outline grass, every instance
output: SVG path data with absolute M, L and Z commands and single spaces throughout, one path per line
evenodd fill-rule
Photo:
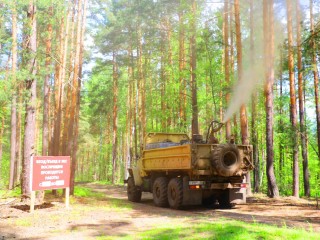
M 80 197 L 93 198 L 100 199 L 106 196 L 105 195 L 105 194 L 97 192 L 92 191 L 90 188 L 88 188 L 80 186 L 75 186 L 74 191 L 74 196 L 76 197 Z
M 205 222 L 198 224 L 195 226 L 189 225 L 191 226 L 166 227 L 147 231 L 141 234 L 141 239 L 156 239 L 154 238 L 163 239 L 225 239 L 223 240 L 232 239 L 242 240 L 249 239 L 318 239 L 318 235 L 313 233 L 307 232 L 303 230 L 289 229 L 285 227 L 278 227 L 270 226 L 259 224 L 250 224 L 238 221 L 219 220 L 214 222 Z
M 22 188 L 18 187 L 12 190 L 1 190 L 0 188 L 0 198 L 5 198 L 20 197 L 21 193 L 21 189 Z
M 308 239 L 319 239 L 319 233 L 310 232 L 303 229 L 292 229 L 285 227 L 279 227 L 262 224 L 252 223 L 247 223 L 238 221 L 219 218 L 214 221 L 209 222 L 208 220 L 202 221 L 197 220 L 193 223 L 191 218 L 186 222 L 171 223 L 166 226 L 162 224 L 156 225 L 153 229 L 138 233 L 133 236 L 128 235 L 123 237 L 119 236 L 101 236 L 96 239 L 100 240 L 113 239 L 162 239 L 160 240 L 184 239 L 188 240 L 195 239 L 212 239 L 235 240 L 246 240 L 251 239 L 272 240 L 293 239 L 291 240 Z

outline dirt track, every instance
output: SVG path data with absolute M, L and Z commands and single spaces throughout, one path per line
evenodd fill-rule
M 86 199 L 78 199 L 78 203 L 73 205 L 71 210 L 66 210 L 61 202 L 51 202 L 41 206 L 43 209 L 36 209 L 35 214 L 28 213 L 28 206 L 22 205 L 17 202 L 5 205 L 0 205 L 0 239 L 61 239 L 61 234 L 63 234 L 63 239 L 93 239 L 100 236 L 126 236 L 150 229 L 156 225 L 184 221 L 199 221 L 204 218 L 213 220 L 219 217 L 227 218 L 249 222 L 257 222 L 280 226 L 309 229 L 316 232 L 320 232 L 320 210 L 317 210 L 314 202 L 289 198 L 271 199 L 259 197 L 249 198 L 247 204 L 242 205 L 238 205 L 233 209 L 228 210 L 212 209 L 207 209 L 200 206 L 196 207 L 189 207 L 182 210 L 176 210 L 154 207 L 151 194 L 145 193 L 143 195 L 141 203 L 129 203 L 127 200 L 125 187 L 113 186 L 105 186 L 94 184 L 85 184 L 85 186 L 93 189 L 98 192 L 104 193 L 106 197 L 94 203 L 94 205 Z

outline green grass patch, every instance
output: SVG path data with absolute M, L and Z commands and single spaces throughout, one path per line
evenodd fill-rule
M 96 239 L 104 240 L 109 239 L 159 239 L 163 240 L 182 239 L 190 240 L 197 239 L 212 239 L 235 240 L 246 240 L 250 239 L 269 240 L 279 240 L 288 239 L 292 240 L 307 239 L 313 240 L 319 239 L 319 233 L 315 233 L 311 231 L 307 231 L 303 229 L 293 229 L 286 227 L 279 227 L 262 224 L 252 223 L 247 223 L 239 221 L 222 219 L 220 218 L 210 222 L 208 220 L 204 221 L 202 220 L 189 218 L 187 221 L 162 224 L 160 223 L 155 225 L 153 229 L 138 233 L 133 236 L 128 235 L 126 236 L 100 236 Z
M 143 239 L 211 239 L 237 240 L 258 239 L 274 240 L 289 239 L 319 239 L 319 235 L 315 233 L 303 230 L 286 228 L 286 226 L 282 227 L 271 226 L 263 224 L 259 224 L 255 223 L 251 224 L 238 221 L 224 220 L 218 220 L 214 222 L 203 222 L 195 225 L 191 224 L 184 224 L 176 226 L 162 227 L 157 228 L 141 233 L 140 238 Z
M 90 188 L 88 188 L 80 186 L 75 186 L 74 189 L 74 196 L 76 197 L 80 197 L 95 198 L 99 199 L 105 197 L 105 194 L 97 192 L 92 191 Z
M 12 190 L 0 190 L 0 198 L 5 198 L 20 197 L 21 193 L 21 188 L 19 187 L 17 187 Z

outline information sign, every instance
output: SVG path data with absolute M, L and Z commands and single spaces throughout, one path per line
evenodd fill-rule
M 66 188 L 69 187 L 70 179 L 70 156 L 33 156 L 31 163 L 31 178 L 30 176 L 31 182 L 31 191 Z
M 65 189 L 65 199 L 66 207 L 69 208 L 69 197 L 70 173 L 70 156 L 35 156 L 31 158 L 30 175 L 31 200 L 30 208 L 30 212 L 33 213 L 35 204 L 35 191 L 43 190 L 56 189 Z

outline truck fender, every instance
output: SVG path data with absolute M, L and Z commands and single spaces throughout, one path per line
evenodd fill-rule
M 134 181 L 136 186 L 142 186 L 143 182 L 143 181 L 140 175 L 140 171 L 139 167 L 133 167 L 132 170 Z

